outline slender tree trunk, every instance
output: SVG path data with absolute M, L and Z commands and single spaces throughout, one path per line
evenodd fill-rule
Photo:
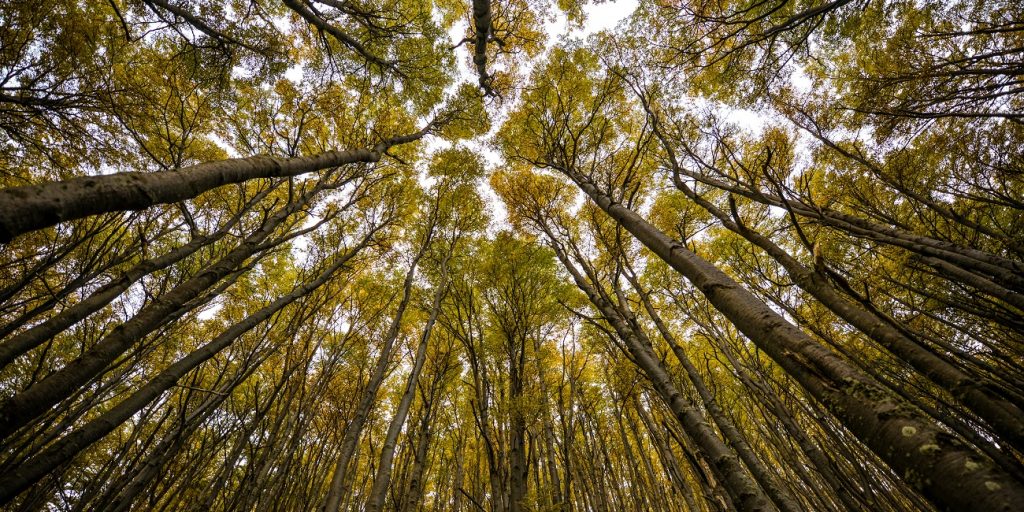
M 376 226 L 360 243 L 333 262 L 314 279 L 300 286 L 227 329 L 211 341 L 170 366 L 136 391 L 106 412 L 52 444 L 28 462 L 13 470 L 0 475 L 0 504 L 6 504 L 19 493 L 115 429 L 178 382 L 185 374 L 211 358 L 235 341 L 239 337 L 295 301 L 323 285 L 370 241 L 373 236 L 382 226 Z
M 4 438 L 37 417 L 103 372 L 106 367 L 134 344 L 166 322 L 173 314 L 223 278 L 236 270 L 251 256 L 259 251 L 261 245 L 286 219 L 306 205 L 313 195 L 327 187 L 323 184 L 284 207 L 268 218 L 259 229 L 221 259 L 209 265 L 187 280 L 148 304 L 127 322 L 119 326 L 98 342 L 84 354 L 0 405 L 0 438 Z
M 551 490 L 549 494 L 553 508 L 560 509 L 566 506 L 561 497 L 561 481 L 558 470 L 556 460 L 555 440 L 551 415 L 552 415 L 549 390 L 542 360 L 540 356 L 541 350 L 540 337 L 535 337 L 534 342 L 534 353 L 539 355 L 535 358 L 538 374 L 538 385 L 541 399 L 542 431 L 544 443 L 545 462 Z
M 335 468 L 324 503 L 324 512 L 338 512 L 348 491 L 346 476 L 349 463 L 354 454 L 363 428 L 376 399 L 377 392 L 384 379 L 394 345 L 399 335 L 402 319 L 411 299 L 413 282 L 417 267 L 429 244 L 429 237 L 421 246 L 412 261 L 404 279 L 401 298 L 387 332 L 380 353 L 369 381 L 353 418 L 346 429 L 341 446 L 341 453 Z
M 546 232 L 557 255 L 578 286 L 598 309 L 625 343 L 632 358 L 650 380 L 657 392 L 689 435 L 708 456 L 712 465 L 740 510 L 757 511 L 776 509 L 771 502 L 749 475 L 735 455 L 716 434 L 707 422 L 702 413 L 690 404 L 678 390 L 670 377 L 655 355 L 645 334 L 629 322 L 617 308 L 581 275 L 551 232 L 545 227 Z
M 796 512 L 804 509 L 795 498 L 757 456 L 747 441 L 745 436 L 726 415 L 719 405 L 698 371 L 650 302 L 646 291 L 642 289 L 636 281 L 630 278 L 631 283 L 639 295 L 646 311 L 682 366 L 704 404 L 707 411 L 723 435 L 729 442 L 762 488 L 780 510 L 786 512 Z
M 1011 510 L 1024 501 L 1024 486 L 995 465 L 989 458 L 965 445 L 936 427 L 933 422 L 814 341 L 717 268 L 668 237 L 631 210 L 613 201 L 584 176 L 572 170 L 559 168 L 569 177 L 603 210 L 657 255 L 696 286 L 720 312 L 841 420 L 843 424 L 885 461 L 911 485 L 943 508 L 966 510 L 981 507 L 990 510 Z
M 1024 412 L 974 377 L 965 373 L 908 337 L 887 320 L 845 299 L 826 279 L 821 273 L 806 267 L 769 239 L 742 224 L 737 216 L 731 217 L 698 195 L 688 186 L 680 180 L 677 172 L 673 174 L 676 187 L 716 217 L 726 227 L 762 249 L 783 266 L 796 284 L 816 298 L 831 311 L 874 340 L 937 384 L 947 390 L 958 400 L 989 423 L 995 432 L 1008 443 L 1024 451 Z
M 662 495 L 648 495 L 644 488 L 648 486 L 640 472 L 642 466 L 637 459 L 645 457 L 646 454 L 642 454 L 638 457 L 634 451 L 632 444 L 624 426 L 623 417 L 626 414 L 622 405 L 627 402 L 621 395 L 612 394 L 612 398 L 615 402 L 614 408 L 616 429 L 622 446 L 621 455 L 624 460 L 624 465 L 629 472 L 630 480 L 636 488 L 631 494 L 634 510 L 650 510 L 663 507 Z M 658 506 L 654 507 L 657 502 Z
M 66 329 L 107 305 L 140 279 L 146 276 L 180 261 L 222 238 L 234 227 L 251 205 L 255 204 L 265 197 L 274 187 L 270 187 L 258 194 L 216 232 L 195 238 L 188 243 L 161 256 L 140 262 L 116 279 L 104 285 L 79 302 L 43 322 L 12 337 L 0 345 L 0 368 L 5 366 L 24 353 L 44 343 Z
M 689 483 L 684 475 L 678 459 L 666 440 L 659 431 L 656 423 L 645 406 L 638 397 L 634 397 L 633 405 L 656 449 L 665 472 L 681 491 L 685 493 L 691 490 Z M 683 451 L 689 467 L 700 487 L 701 493 L 706 501 L 713 504 L 712 509 L 717 510 L 721 509 L 720 505 L 716 500 L 716 494 L 713 489 L 713 484 L 701 464 L 693 454 L 687 444 L 677 438 L 677 443 Z
M 765 404 L 772 413 L 783 425 L 787 434 L 797 443 L 803 453 L 812 463 L 814 468 L 835 492 L 839 500 L 848 510 L 853 511 L 861 510 L 866 505 L 859 501 L 842 482 L 833 465 L 819 445 L 809 438 L 803 428 L 798 425 L 792 415 L 778 397 L 762 383 L 754 381 L 754 377 L 742 366 L 730 347 L 721 339 L 720 347 L 735 370 L 740 379 L 748 390 L 760 390 L 765 399 Z
M 403 394 L 398 407 L 390 423 L 382 449 L 378 469 L 372 485 L 366 508 L 367 512 L 376 512 L 383 509 L 386 492 L 390 482 L 394 455 L 398 438 L 404 425 L 413 401 L 420 374 L 426 359 L 427 346 L 441 307 L 441 302 L 445 294 L 447 286 L 447 257 L 442 264 L 442 277 L 435 291 L 429 317 L 423 331 L 414 359 L 413 366 L 408 377 L 405 390 Z
M 428 451 L 432 434 L 431 423 L 433 417 L 432 400 L 424 405 L 423 417 L 420 421 L 413 461 L 406 489 L 399 512 L 407 512 L 417 510 L 422 498 L 424 485 L 423 478 L 427 464 Z M 461 465 L 461 459 L 455 462 Z M 457 483 L 461 486 L 461 482 Z
M 523 415 L 521 400 L 523 395 L 523 359 L 521 355 L 518 361 L 509 363 L 515 368 L 510 368 L 510 394 L 512 405 L 510 424 L 509 455 L 509 478 L 508 511 L 513 512 L 520 512 L 523 508 L 523 501 L 526 495 L 529 469 L 526 450 L 526 427 Z M 519 342 L 520 350 L 524 350 L 525 339 Z

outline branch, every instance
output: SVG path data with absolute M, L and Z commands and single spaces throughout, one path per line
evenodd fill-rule
M 345 46 L 356 52 L 369 62 L 389 71 L 397 76 L 404 77 L 403 73 L 398 69 L 396 61 L 387 61 L 379 57 L 368 50 L 356 39 L 335 26 L 328 23 L 320 16 L 298 0 L 283 0 L 285 5 L 298 14 L 309 23 L 321 31 L 329 34 Z
M 159 14 L 157 7 L 169 12 L 182 19 L 187 23 L 201 32 L 222 43 L 227 42 L 247 49 L 253 52 L 262 54 L 263 51 L 230 36 L 210 26 L 204 21 L 196 16 L 181 8 L 173 5 L 163 0 L 144 0 L 155 13 Z

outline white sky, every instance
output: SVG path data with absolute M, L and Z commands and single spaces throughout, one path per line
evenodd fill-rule
M 584 7 L 587 18 L 582 31 L 573 31 L 568 34 L 572 38 L 582 37 L 608 29 L 614 28 L 619 22 L 629 16 L 638 7 L 638 0 L 619 0 L 596 4 L 591 4 Z M 550 26 L 548 33 L 555 41 L 566 32 L 565 20 L 564 16 L 559 16 L 559 20 Z

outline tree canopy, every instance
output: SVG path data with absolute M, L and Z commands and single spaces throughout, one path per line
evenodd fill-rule
M 616 3 L 557 0 L 4 0 L 0 5 L 0 510 L 403 511 L 1018 511 L 1024 504 L 1024 13 L 1018 2 L 963 0 L 620 0 Z

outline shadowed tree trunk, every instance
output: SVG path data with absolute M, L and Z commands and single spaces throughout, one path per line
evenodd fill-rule
M 227 235 L 248 210 L 250 206 L 256 204 L 272 191 L 274 187 L 269 187 L 254 197 L 218 230 L 208 235 L 197 237 L 186 244 L 161 256 L 140 262 L 117 278 L 104 285 L 82 300 L 41 323 L 15 335 L 0 345 L 0 367 L 5 366 L 21 355 L 45 342 L 66 329 L 107 305 L 140 279 L 159 270 L 166 268 L 186 258 L 202 248 L 214 243 Z
M 559 165 L 557 169 L 575 182 L 591 200 L 647 247 L 696 286 L 716 308 L 841 420 L 843 424 L 919 491 L 945 508 L 965 510 L 980 506 L 992 510 L 1011 511 L 1024 500 L 1024 486 L 997 467 L 990 459 L 937 428 L 932 421 L 819 345 L 802 331 L 791 324 L 720 270 L 668 237 L 631 210 L 615 202 L 582 174 Z
M 579 271 L 558 240 L 546 225 L 541 225 L 557 255 L 578 286 L 599 310 L 625 344 L 632 358 L 650 380 L 655 389 L 687 433 L 708 456 L 716 473 L 725 485 L 739 510 L 756 511 L 770 511 L 776 508 L 744 469 L 735 455 L 718 436 L 709 425 L 701 412 L 688 402 L 678 390 L 654 353 L 650 342 L 627 313 L 616 307 L 607 295 L 597 288 Z
M 336 464 L 324 504 L 324 512 L 337 512 L 348 493 L 347 473 L 349 464 L 355 452 L 361 434 L 376 399 L 379 388 L 384 379 L 390 361 L 391 353 L 400 333 L 401 323 L 411 298 L 413 283 L 417 267 L 430 244 L 432 233 L 432 227 L 414 257 L 403 281 L 402 295 L 383 342 L 381 351 L 366 388 L 352 419 L 346 429 L 341 446 L 341 453 Z
M 211 286 L 238 269 L 249 258 L 264 249 L 263 242 L 292 215 L 303 208 L 318 192 L 349 182 L 343 179 L 341 183 L 322 182 L 266 219 L 261 227 L 230 252 L 147 305 L 128 321 L 120 325 L 78 358 L 7 400 L 0 407 L 0 438 L 6 437 L 31 421 L 102 373 L 107 366 L 136 343 L 172 318 L 172 314 L 207 290 Z
M 417 386 L 419 377 L 426 359 L 427 346 L 435 323 L 439 314 L 442 300 L 447 289 L 447 255 L 442 263 L 441 277 L 434 294 L 429 316 L 415 354 L 412 368 L 407 379 L 406 388 L 389 426 L 384 442 L 376 475 L 374 479 L 368 500 L 366 510 L 373 512 L 383 509 L 386 493 L 391 480 L 392 465 L 397 442 L 403 426 L 410 410 Z
M 323 285 L 354 256 L 370 242 L 383 224 L 375 227 L 354 247 L 339 257 L 316 277 L 230 327 L 211 341 L 170 366 L 108 411 L 60 439 L 17 469 L 0 475 L 0 503 L 7 503 L 19 493 L 51 471 L 112 431 L 175 384 L 187 373 L 217 354 L 247 332 L 297 300 Z

